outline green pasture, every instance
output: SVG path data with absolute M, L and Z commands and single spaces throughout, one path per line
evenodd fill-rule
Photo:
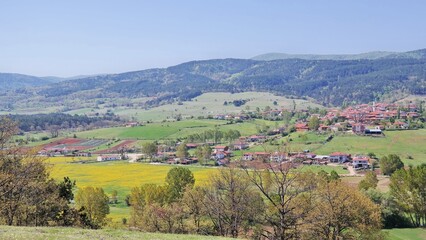
M 352 154 L 367 154 L 371 152 L 376 154 L 379 157 L 391 154 L 395 154 L 399 155 L 405 164 L 418 165 L 426 162 L 426 129 L 422 129 L 418 130 L 392 131 L 385 131 L 385 137 L 370 137 L 366 136 L 344 135 L 335 136 L 333 140 L 314 151 L 318 154 L 329 154 L 333 152 L 346 152 Z
M 395 229 L 383 230 L 383 232 L 387 233 L 387 239 L 390 240 L 422 240 L 426 239 L 426 229 L 420 228 L 405 228 L 403 229 Z
M 283 108 L 288 109 L 293 109 L 293 100 L 282 96 L 276 96 L 270 93 L 260 92 L 228 93 L 219 92 L 215 93 L 205 93 L 189 101 L 185 101 L 180 103 L 174 103 L 148 109 L 144 109 L 128 107 L 118 107 L 109 109 L 116 114 L 127 118 L 136 119 L 140 121 L 152 121 L 157 122 L 168 119 L 174 119 L 179 115 L 185 118 L 222 114 L 228 114 L 232 113 L 236 114 L 246 110 L 254 111 L 258 108 L 263 109 L 267 106 L 279 109 Z M 308 107 L 317 107 L 322 108 L 324 107 L 307 100 L 297 99 L 293 99 L 296 104 L 296 109 L 307 109 Z M 233 106 L 232 101 L 242 99 L 248 102 L 240 107 Z M 232 102 L 225 106 L 224 102 Z M 276 101 L 278 105 L 273 105 L 274 101 Z M 103 109 L 101 108 L 95 111 L 100 111 Z
M 227 124 L 227 121 L 221 120 L 211 120 L 205 119 L 203 120 L 190 120 L 156 123 L 152 123 L 136 127 L 119 127 L 98 129 L 76 133 L 79 138 L 94 138 L 111 139 L 115 138 L 124 139 L 154 140 L 171 139 L 175 139 L 185 137 L 191 134 L 198 133 L 216 128 L 217 127 L 220 131 L 237 130 L 244 136 L 252 135 L 257 133 L 257 125 L 268 125 L 273 128 L 277 122 L 258 120 L 245 121 L 241 123 Z M 69 134 L 72 136 L 73 132 Z

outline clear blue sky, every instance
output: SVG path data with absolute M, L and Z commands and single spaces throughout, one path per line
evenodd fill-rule
M 0 2 L 0 72 L 14 72 L 39 76 L 70 76 L 83 74 L 114 73 L 158 67 L 166 67 L 187 61 L 216 58 L 248 58 L 268 52 L 332 54 L 341 53 L 358 53 L 378 50 L 387 51 L 405 51 L 426 48 L 426 1 L 359 0 L 294 0 L 290 1 L 278 0 L 155 0 L 149 1 L 109 0 L 36 1 L 6 0 Z

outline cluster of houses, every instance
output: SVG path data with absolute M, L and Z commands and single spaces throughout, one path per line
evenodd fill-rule
M 48 147 L 38 151 L 38 155 L 41 156 L 54 157 L 58 156 L 75 157 L 91 157 L 92 153 L 91 152 L 83 151 L 79 148 L 77 147 Z
M 225 165 L 229 163 L 231 158 L 234 156 L 233 153 L 234 150 L 243 150 L 248 149 L 251 145 L 264 142 L 268 138 L 263 135 L 253 135 L 241 137 L 230 145 L 216 145 L 212 142 L 204 144 L 209 145 L 212 149 L 211 155 L 209 160 L 215 161 L 217 165 Z M 156 159 L 160 159 L 164 162 L 171 164 L 190 164 L 197 163 L 198 159 L 193 157 L 189 157 L 184 159 L 181 159 L 176 156 L 176 147 L 169 146 L 163 145 L 159 145 L 157 153 L 154 157 Z M 186 143 L 187 149 L 193 149 L 197 148 L 201 144 L 193 143 Z
M 349 164 L 353 166 L 355 170 L 364 169 L 370 168 L 371 164 L 371 160 L 368 156 L 357 155 L 352 157 L 351 154 L 344 153 L 340 152 L 334 152 L 329 155 L 317 155 L 313 153 L 305 152 L 297 152 L 293 153 L 277 152 L 269 153 L 271 152 L 245 152 L 241 158 L 241 160 L 246 161 L 279 162 L 289 162 L 308 165 L 316 164 L 317 165 L 326 165 L 330 163 L 341 164 Z
M 419 108 L 414 104 L 409 104 L 404 107 L 396 104 L 380 103 L 373 103 L 372 105 L 366 104 L 357 105 L 348 107 L 343 110 L 335 109 L 329 110 L 325 116 L 321 116 L 318 114 L 311 114 L 311 117 L 317 117 L 321 123 L 333 123 L 328 125 L 320 124 L 317 130 L 321 132 L 330 131 L 335 131 L 333 132 L 351 130 L 354 134 L 375 135 L 381 135 L 384 128 L 405 129 L 409 128 L 408 120 L 415 120 L 420 117 Z M 296 131 L 301 132 L 310 130 L 307 122 L 299 122 L 295 124 Z

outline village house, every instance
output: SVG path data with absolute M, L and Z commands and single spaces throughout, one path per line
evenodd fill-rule
M 273 162 L 283 162 L 283 161 L 287 160 L 287 154 L 283 152 L 274 152 L 274 153 L 270 155 L 270 161 Z
M 234 150 L 243 150 L 248 148 L 249 146 L 249 144 L 245 142 L 239 141 L 238 141 L 234 143 L 233 146 Z
M 127 122 L 129 123 L 125 123 L 125 127 L 134 127 L 142 125 L 138 122 Z
M 323 125 L 325 124 L 320 124 L 318 130 L 318 131 L 325 132 L 329 130 L 330 129 L 329 126 Z
M 374 127 L 376 128 L 370 129 L 365 129 L 364 134 L 367 135 L 381 135 L 382 133 L 382 131 L 379 126 Z
M 369 168 L 369 158 L 365 156 L 354 156 L 352 160 L 352 165 L 354 168 L 355 169 L 365 169 Z
M 249 137 L 248 136 L 248 140 L 252 142 L 257 142 L 262 141 L 266 139 L 266 137 L 262 135 L 253 135 Z
M 254 155 L 256 160 L 264 161 L 264 162 L 268 160 L 269 159 L 271 154 L 267 152 L 255 152 Z
M 124 159 L 122 155 L 118 154 L 112 154 L 110 155 L 100 155 L 97 157 L 97 161 L 101 162 L 102 161 L 107 161 L 122 160 Z
M 404 129 L 408 129 L 409 125 L 409 124 L 404 122 L 398 121 L 396 121 L 393 125 L 397 128 Z
M 76 152 L 74 155 L 74 156 L 79 157 L 91 157 L 92 155 L 92 153 L 88 152 Z
M 254 160 L 254 153 L 244 153 L 241 159 L 242 160 L 246 161 L 250 161 Z
M 186 165 L 193 164 L 198 162 L 198 158 L 185 158 L 187 159 L 180 160 L 180 164 Z
M 304 132 L 309 130 L 309 128 L 307 124 L 308 123 L 296 123 L 295 126 L 297 132 Z
M 355 123 L 353 124 L 352 125 L 352 129 L 353 133 L 358 134 L 363 134 L 365 132 L 365 128 L 366 128 L 365 124 L 359 123 Z
M 227 146 L 215 146 L 214 151 L 213 149 L 213 153 L 217 154 L 215 153 L 225 152 L 229 150 L 229 147 Z
M 350 161 L 351 155 L 349 154 L 344 153 L 340 152 L 335 152 L 331 154 L 330 154 L 329 158 L 330 162 L 342 164 Z
M 197 148 L 198 146 L 198 144 L 192 143 L 187 143 L 186 146 L 189 150 L 190 149 Z

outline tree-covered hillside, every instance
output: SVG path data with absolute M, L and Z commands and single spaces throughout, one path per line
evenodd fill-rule
M 163 69 L 157 69 L 94 77 L 58 83 L 42 89 L 38 93 L 47 97 L 62 96 L 82 91 L 97 89 L 104 95 L 112 94 L 127 97 L 140 97 L 145 96 L 156 97 L 153 103 L 174 100 L 185 100 L 190 99 L 204 92 L 210 92 L 225 91 L 230 92 L 253 91 L 264 91 L 271 92 L 281 95 L 304 96 L 311 97 L 326 105 L 339 105 L 345 102 L 368 102 L 395 91 L 421 95 L 426 94 L 426 59 L 402 58 L 385 58 L 373 60 L 311 60 L 291 59 L 267 61 L 233 59 L 194 61 Z
M 19 89 L 17 88 L 28 87 L 32 87 L 46 85 L 52 82 L 49 81 L 49 80 L 37 77 L 19 74 L 9 73 L 0 73 L 0 90 Z
M 93 76 L 54 83 L 46 85 L 42 83 L 29 85 L 23 85 L 23 81 L 15 82 L 15 87 L 34 86 L 41 86 L 33 89 L 28 88 L 15 90 L 1 94 L 4 105 L 9 100 L 8 106 L 18 101 L 34 100 L 54 103 L 66 99 L 85 99 L 83 100 L 106 98 L 130 98 L 151 97 L 147 105 L 155 105 L 178 101 L 188 100 L 206 92 L 235 92 L 256 91 L 271 92 L 275 94 L 302 97 L 310 97 L 325 105 L 340 105 L 345 102 L 354 102 L 361 103 L 373 101 L 374 99 L 381 100 L 386 96 L 391 96 L 397 100 L 398 96 L 411 94 L 426 95 L 426 49 L 402 53 L 386 53 L 382 52 L 368 55 L 356 55 L 371 59 L 339 60 L 297 59 L 281 59 L 269 61 L 242 59 L 220 59 L 189 62 L 163 69 L 151 69 L 140 71 Z M 2 80 L 8 82 L 2 85 L 3 89 L 15 81 Z M 0 75 L 0 83 L 4 75 Z

